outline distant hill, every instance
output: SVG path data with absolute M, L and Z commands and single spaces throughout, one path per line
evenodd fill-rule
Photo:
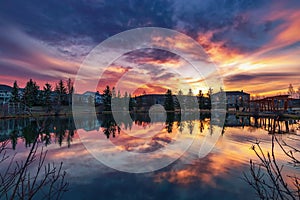
M 7 85 L 0 84 L 0 91 L 4 91 L 2 90 L 7 91 L 11 91 L 12 89 L 12 87 Z

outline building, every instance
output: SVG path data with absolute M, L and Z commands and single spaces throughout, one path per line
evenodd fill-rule
M 238 110 L 240 109 L 245 110 L 249 109 L 250 105 L 250 94 L 245 92 L 242 90 L 240 91 L 227 91 L 225 92 L 226 96 L 226 99 L 227 109 L 234 108 Z
M 73 97 L 75 102 L 84 104 L 89 103 L 96 103 L 94 104 L 99 105 L 103 103 L 103 99 L 102 95 L 98 92 L 94 92 L 88 91 L 82 94 L 74 94 Z
M 290 104 L 291 112 L 295 112 L 299 114 L 300 114 L 300 99 L 291 99 Z
M 147 94 L 135 97 L 136 104 L 137 110 L 142 111 L 147 111 L 151 108 L 150 107 L 156 104 L 161 104 L 159 105 L 165 106 L 166 94 Z M 174 106 L 175 111 L 182 110 L 192 110 L 197 109 L 198 111 L 199 105 L 199 98 L 195 96 L 182 95 L 180 96 L 176 95 L 172 95 Z M 208 102 L 209 98 L 203 97 L 202 102 L 203 100 L 203 105 L 204 109 L 208 107 L 209 101 Z
M 136 105 L 138 109 L 138 110 L 142 110 L 146 111 L 149 110 L 150 107 L 156 104 L 159 104 L 163 106 L 165 101 L 165 94 L 146 94 L 144 95 L 143 95 L 135 97 Z
M 0 102 L 1 104 L 5 104 L 8 103 L 11 97 L 12 87 L 5 85 L 0 85 Z
M 299 103 L 296 99 L 293 99 L 289 97 L 291 95 L 278 95 L 274 96 L 266 97 L 265 98 L 253 100 L 251 102 L 251 110 L 257 112 L 275 112 L 292 110 L 293 108 L 297 108 Z

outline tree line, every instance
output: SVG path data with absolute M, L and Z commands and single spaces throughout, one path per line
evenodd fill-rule
M 118 110 L 122 110 L 127 109 L 127 105 L 129 107 L 129 111 L 133 111 L 133 109 L 136 105 L 134 99 L 131 95 L 131 94 L 125 91 L 124 95 L 122 96 L 120 91 L 119 89 L 117 93 L 114 86 L 111 90 L 108 84 L 103 91 L 102 95 L 103 103 L 103 111 L 111 111 L 112 109 L 112 105 L 117 107 Z
M 191 88 L 185 96 L 182 91 L 180 89 L 177 95 L 173 95 L 172 90 L 168 89 L 164 95 L 164 100 L 163 105 L 166 111 L 175 111 L 176 109 L 180 109 L 184 110 L 197 108 L 202 109 L 211 109 L 211 96 L 213 93 L 213 89 L 209 88 L 208 92 L 206 94 L 199 90 L 199 93 L 195 96 Z M 103 105 L 103 111 L 112 111 L 112 104 L 116 106 L 118 110 L 123 110 L 129 108 L 129 111 L 133 111 L 135 106 L 136 107 L 142 106 L 136 102 L 136 97 L 132 97 L 129 93 L 125 92 L 123 97 L 120 91 L 116 92 L 115 88 L 110 89 L 108 85 L 103 91 L 102 95 Z
M 56 83 L 54 87 L 49 83 L 47 83 L 40 89 L 36 82 L 31 79 L 27 83 L 24 89 L 19 88 L 17 81 L 14 81 L 13 87 L 12 89 L 10 102 L 15 103 L 21 103 L 25 105 L 30 108 L 34 106 L 44 106 L 48 112 L 52 110 L 54 106 L 67 105 L 71 105 L 72 101 L 72 95 L 74 91 L 73 83 L 70 78 L 66 81 L 61 80 L 57 83 Z
M 177 95 L 173 95 L 172 90 L 168 89 L 165 94 L 164 107 L 166 111 L 175 111 L 176 109 L 180 109 L 185 110 L 198 108 L 196 109 L 206 109 L 210 110 L 211 108 L 211 96 L 213 93 L 213 89 L 209 88 L 207 93 L 205 95 L 200 89 L 197 95 L 195 96 L 191 88 L 185 96 L 182 91 L 180 89 Z
M 59 110 L 59 106 L 71 106 L 72 102 L 72 95 L 74 91 L 73 82 L 69 79 L 65 81 L 59 80 L 54 86 L 47 82 L 41 89 L 34 80 L 30 79 L 26 84 L 24 89 L 19 88 L 17 81 L 14 81 L 12 89 L 10 102 L 15 103 L 21 103 L 25 105 L 30 108 L 34 106 L 43 106 L 47 112 L 54 110 Z M 210 87 L 206 94 L 201 91 L 203 90 L 199 90 L 199 93 L 195 96 L 191 88 L 185 96 L 180 89 L 177 95 L 173 95 L 172 90 L 168 89 L 165 94 L 164 101 L 163 105 L 167 111 L 174 111 L 177 109 L 183 109 L 183 110 L 195 108 L 195 104 L 199 109 L 211 109 L 211 96 L 213 93 L 213 89 Z M 137 97 L 132 97 L 131 94 L 125 91 L 124 95 L 122 96 L 120 91 L 116 91 L 114 87 L 111 88 L 107 85 L 101 94 L 100 94 L 98 90 L 95 94 L 101 95 L 102 100 L 103 107 L 103 111 L 111 111 L 112 104 L 116 105 L 119 110 L 129 109 L 129 111 L 133 111 L 137 105 L 135 99 Z M 93 98 L 90 103 L 94 103 L 97 107 L 97 102 Z

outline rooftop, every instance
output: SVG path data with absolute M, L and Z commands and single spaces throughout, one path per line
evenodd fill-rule
M 0 84 L 0 91 L 12 91 L 12 87 L 11 87 L 7 85 Z

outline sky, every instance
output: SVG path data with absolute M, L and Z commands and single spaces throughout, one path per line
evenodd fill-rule
M 184 58 L 171 52 L 153 49 L 141 49 L 127 53 L 116 59 L 108 66 L 97 66 L 103 70 L 102 76 L 95 75 L 85 78 L 97 82 L 97 90 L 102 91 L 106 85 L 114 86 L 120 80 L 126 79 L 122 84 L 122 91 L 131 89 L 134 93 L 161 93 L 170 87 L 175 93 L 182 88 L 185 92 L 191 87 L 196 94 L 200 88 L 204 91 L 210 86 L 205 83 L 205 79 L 213 75 L 218 79 L 222 79 L 224 90 L 243 90 L 254 95 L 273 95 L 286 93 L 290 82 L 296 90 L 300 85 L 300 1 L 296 0 L 230 0 L 192 0 L 188 1 L 180 0 L 151 1 L 143 0 L 116 1 L 112 0 L 45 1 L 31 0 L 26 1 L 18 0 L 11 1 L 5 0 L 0 2 L 0 84 L 12 85 L 14 80 L 18 81 L 20 87 L 24 87 L 28 79 L 32 78 L 41 86 L 47 82 L 54 84 L 60 79 L 64 80 L 71 78 L 74 82 L 82 65 L 87 58 L 90 52 L 102 42 L 119 33 L 136 28 L 149 27 L 160 27 L 174 30 L 189 36 L 202 46 L 206 55 L 204 60 L 202 64 L 212 67 L 212 61 L 216 67 L 217 75 L 204 73 L 204 78 L 194 73 L 191 64 Z M 188 51 L 191 47 L 180 40 L 172 38 L 173 42 L 181 48 Z M 84 89 L 78 85 L 78 92 Z M 85 88 L 85 90 L 94 90 L 94 88 Z M 218 87 L 213 90 L 218 91 Z

